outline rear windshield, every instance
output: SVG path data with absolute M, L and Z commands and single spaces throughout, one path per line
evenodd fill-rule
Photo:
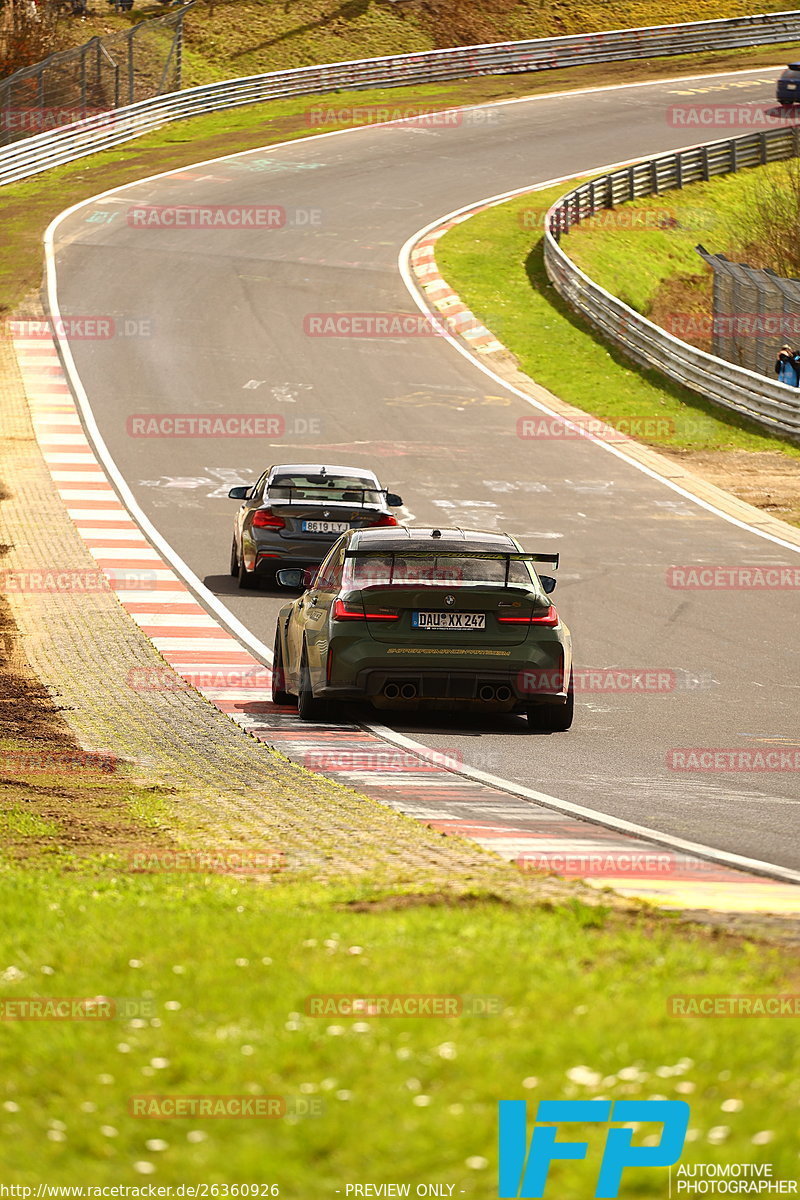
M 279 499 L 333 501 L 348 501 L 359 503 L 373 504 L 380 503 L 381 495 L 377 486 L 370 486 L 370 481 L 363 478 L 340 475 L 293 474 L 276 476 L 268 488 L 270 498 Z
M 394 556 L 366 556 L 362 558 L 347 558 L 345 568 L 345 582 L 351 586 L 390 585 L 451 586 L 474 583 L 503 586 L 506 581 L 506 564 L 504 560 L 490 558 L 484 559 L 433 555 L 422 557 L 407 557 L 399 554 Z M 539 588 L 538 579 L 529 564 L 521 561 L 512 561 L 509 566 L 508 583 Z

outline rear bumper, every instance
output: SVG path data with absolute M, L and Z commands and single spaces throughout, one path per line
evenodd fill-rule
M 443 708 L 462 707 L 509 712 L 524 711 L 530 704 L 566 704 L 567 692 L 557 688 L 529 693 L 524 688 L 525 669 L 521 663 L 510 670 L 451 670 L 414 667 L 408 668 L 371 667 L 358 672 L 351 686 L 331 684 L 320 689 L 318 694 L 332 699 L 369 701 L 377 708 L 399 708 L 423 705 Z

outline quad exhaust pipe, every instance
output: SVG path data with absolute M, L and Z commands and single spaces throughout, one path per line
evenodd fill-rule
M 396 683 L 390 683 L 385 684 L 384 690 L 384 694 L 387 699 L 393 700 L 398 698 L 400 694 L 400 689 Z
M 487 684 L 481 686 L 478 692 L 478 696 L 481 701 L 488 703 L 494 701 L 504 703 L 511 699 L 512 695 L 511 689 L 506 685 L 501 685 L 495 688 L 493 685 Z

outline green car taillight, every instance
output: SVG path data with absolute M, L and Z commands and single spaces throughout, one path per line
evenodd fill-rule
M 534 624 L 552 627 L 558 625 L 559 621 L 558 615 L 555 607 L 551 605 L 543 613 L 538 613 L 534 610 L 526 614 L 518 614 L 506 616 L 497 615 L 497 619 L 498 623 L 505 624 Z
M 375 611 L 366 611 L 364 607 L 353 602 L 336 599 L 333 606 L 332 619 L 336 621 L 395 621 L 399 619 L 399 611 L 386 609 L 379 609 Z

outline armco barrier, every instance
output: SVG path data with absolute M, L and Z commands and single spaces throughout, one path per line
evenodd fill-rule
M 51 132 L 35 134 L 0 151 L 0 185 L 16 181 L 144 134 L 170 121 L 275 98 L 328 93 L 336 90 L 429 83 L 483 75 L 529 72 L 601 62 L 658 57 L 702 51 L 787 42 L 800 39 L 800 10 L 672 26 L 659 26 L 535 40 L 464 47 L 285 70 L 188 89 L 118 108 Z
M 800 441 L 800 397 L 797 390 L 709 354 L 678 339 L 650 321 L 593 281 L 571 261 L 560 242 L 571 226 L 601 210 L 629 201 L 728 173 L 800 155 L 800 128 L 793 126 L 725 140 L 638 162 L 582 185 L 561 197 L 549 211 L 545 223 L 544 258 L 548 277 L 560 295 L 609 341 L 638 363 L 657 370 L 716 403 L 752 419 L 765 428 Z

